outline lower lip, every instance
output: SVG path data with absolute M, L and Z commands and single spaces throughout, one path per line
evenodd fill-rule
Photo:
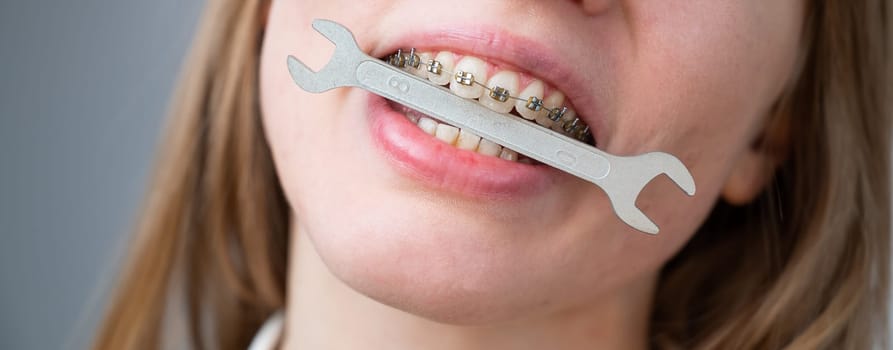
M 384 98 L 367 92 L 368 98 L 367 111 L 373 139 L 377 146 L 396 167 L 401 174 L 414 179 L 432 188 L 462 194 L 473 197 L 487 197 L 492 198 L 507 197 L 512 198 L 535 195 L 544 191 L 562 174 L 556 170 L 544 165 L 533 165 L 518 163 L 459 149 L 445 143 L 424 132 L 399 112 L 395 111 Z

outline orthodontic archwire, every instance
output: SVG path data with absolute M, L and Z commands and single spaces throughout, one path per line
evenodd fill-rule
M 582 142 L 596 144 L 589 127 L 578 116 L 571 120 L 562 120 L 569 109 L 565 106 L 551 108 L 544 105 L 544 99 L 536 96 L 531 96 L 526 99 L 510 95 L 511 91 L 499 86 L 490 87 L 476 80 L 473 73 L 460 71 L 451 72 L 443 68 L 442 63 L 433 58 L 427 62 L 422 62 L 420 57 L 416 53 L 416 49 L 412 47 L 406 55 L 402 49 L 398 49 L 397 52 L 387 57 L 388 64 L 400 68 L 410 67 L 416 69 L 425 65 L 425 70 L 429 73 L 436 75 L 446 74 L 451 76 L 451 81 L 466 86 L 478 85 L 488 91 L 487 96 L 499 102 L 505 102 L 510 99 L 525 102 L 525 107 L 534 112 L 546 111 L 548 119 L 555 123 L 561 123 L 560 128 L 567 136 L 572 137 Z

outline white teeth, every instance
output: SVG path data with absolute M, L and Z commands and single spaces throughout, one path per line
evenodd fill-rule
M 481 137 L 471 132 L 467 131 L 463 129 L 464 130 L 460 130 L 458 137 L 456 141 L 456 147 L 460 149 L 475 151 L 477 148 L 481 140 Z
M 435 137 L 443 141 L 448 144 L 454 144 L 459 134 L 459 129 L 455 127 L 445 124 L 438 124 L 436 128 Z
M 452 77 L 449 72 L 454 72 L 455 62 L 453 53 L 446 51 L 444 51 L 437 54 L 434 59 L 438 61 L 442 66 L 442 70 L 440 74 L 436 74 L 427 72 L 427 76 L 430 81 L 436 84 L 441 85 L 446 85 L 452 81 Z
M 518 153 L 509 149 L 505 148 L 503 148 L 501 152 L 499 157 L 503 159 L 513 161 L 517 161 L 518 159 Z
M 565 98 L 564 94 L 558 91 L 554 91 L 544 99 L 544 105 L 551 109 L 564 107 Z M 548 111 L 536 119 L 537 123 L 546 127 L 554 127 L 555 122 L 548 118 Z
M 497 113 L 509 114 L 514 108 L 521 117 L 535 122 L 542 126 L 564 133 L 563 126 L 576 118 L 576 113 L 568 108 L 559 121 L 554 121 L 549 118 L 550 110 L 564 109 L 565 95 L 559 91 L 552 91 L 544 98 L 546 87 L 544 82 L 534 78 L 522 91 L 520 84 L 520 74 L 512 71 L 499 71 L 488 78 L 488 64 L 481 59 L 471 56 L 465 56 L 457 62 L 454 53 L 447 51 L 435 53 L 429 52 L 416 53 L 419 67 L 412 67 L 409 61 L 416 62 L 410 54 L 406 55 L 407 65 L 402 69 L 418 77 L 426 78 L 434 84 L 445 85 L 456 95 L 468 99 L 477 99 L 480 104 Z M 418 114 L 406 113 L 407 119 L 414 123 L 424 132 L 446 143 L 463 150 L 473 151 L 480 154 L 528 164 L 532 162 L 529 158 L 522 157 L 516 152 L 468 131 L 424 117 Z M 528 105 L 535 106 L 532 110 Z
M 461 56 L 457 61 L 457 55 L 449 51 L 434 52 L 417 52 L 414 47 L 408 53 L 398 50 L 396 54 L 388 56 L 387 62 L 413 75 L 426 78 L 434 84 L 446 86 L 457 96 L 468 99 L 477 99 L 480 104 L 496 113 L 509 114 L 514 109 L 523 118 L 571 137 L 584 140 L 589 137 L 589 127 L 576 119 L 576 113 L 565 106 L 565 95 L 561 92 L 550 88 L 549 96 L 545 96 L 547 87 L 544 82 L 538 79 L 533 79 L 521 89 L 521 73 L 504 70 L 496 72 L 493 76 L 489 76 L 489 64 L 482 59 L 472 56 Z M 432 121 L 427 121 L 419 126 L 428 133 L 432 128 Z M 420 117 L 407 115 L 408 120 L 418 124 Z M 473 141 L 462 147 L 473 149 Z M 565 128 L 568 122 L 574 123 Z
M 476 152 L 482 155 L 490 156 L 512 161 L 524 161 L 526 158 L 519 160 L 519 154 L 496 143 L 480 137 L 472 132 L 467 131 L 445 124 L 439 123 L 432 119 L 425 117 L 420 117 L 417 124 L 421 130 L 448 144 L 453 145 L 459 149 Z
M 492 76 L 486 84 L 490 89 L 501 88 L 506 90 L 503 92 L 505 101 L 500 101 L 490 95 L 498 96 L 498 91 L 482 89 L 482 93 L 479 98 L 479 102 L 483 105 L 494 111 L 501 113 L 509 113 L 514 106 L 514 100 L 506 97 L 517 94 L 519 82 L 519 74 L 508 71 L 501 71 Z
M 409 70 L 412 74 L 421 78 L 427 78 L 428 74 L 427 69 L 427 65 L 433 57 L 432 53 L 425 52 L 418 54 L 420 60 L 420 64 L 418 68 L 415 68 L 407 66 Z
M 481 139 L 477 149 L 477 152 L 483 155 L 493 156 L 494 157 L 499 156 L 502 148 L 499 144 L 486 139 Z
M 533 120 L 540 115 L 545 115 L 545 110 L 534 111 L 526 107 L 528 98 L 532 96 L 539 98 L 543 96 L 545 87 L 543 82 L 539 80 L 533 80 L 518 96 L 523 100 L 516 101 L 515 106 L 516 111 L 524 118 L 529 120 Z
M 475 57 L 469 56 L 465 56 L 457 63 L 454 70 L 450 71 L 454 73 L 453 79 L 450 83 L 450 89 L 458 96 L 471 99 L 480 97 L 484 89 L 480 85 L 472 83 L 469 85 L 463 84 L 457 81 L 458 78 L 462 78 L 461 74 L 466 74 L 464 78 L 479 82 L 487 81 L 487 67 L 484 61 Z
M 425 117 L 421 117 L 418 122 L 419 128 L 425 132 L 430 135 L 435 135 L 437 127 L 439 123 L 438 123 L 432 119 Z

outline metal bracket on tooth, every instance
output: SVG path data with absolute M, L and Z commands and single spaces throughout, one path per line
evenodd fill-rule
M 338 87 L 358 87 L 392 100 L 503 145 L 508 148 L 597 185 L 606 193 L 617 216 L 631 227 L 650 234 L 658 234 L 659 228 L 635 206 L 635 202 L 642 189 L 658 175 L 665 174 L 690 196 L 695 194 L 696 188 L 692 176 L 680 160 L 667 153 L 655 152 L 629 157 L 611 155 L 596 148 L 566 137 L 556 132 L 505 114 L 494 112 L 474 102 L 452 94 L 445 88 L 437 86 L 367 55 L 360 50 L 353 35 L 346 27 L 333 21 L 316 19 L 313 23 L 313 28 L 336 45 L 335 52 L 328 64 L 316 73 L 296 58 L 290 55 L 287 60 L 288 68 L 295 83 L 308 92 L 319 93 Z

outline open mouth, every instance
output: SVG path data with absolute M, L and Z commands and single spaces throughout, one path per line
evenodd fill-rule
M 384 40 L 387 44 L 371 48 L 369 54 L 435 85 L 443 86 L 454 94 L 480 104 L 484 107 L 554 131 L 571 139 L 595 146 L 599 128 L 598 107 L 591 83 L 578 74 L 573 64 L 542 40 L 520 36 L 501 28 L 473 25 L 412 31 Z M 577 181 L 575 177 L 529 158 L 499 144 L 374 94 L 365 94 L 373 141 L 399 172 L 432 188 L 479 198 L 508 199 L 515 200 L 544 193 L 558 183 Z M 408 47 L 413 43 L 425 43 L 422 47 L 402 51 L 400 47 Z M 586 123 L 576 112 L 580 110 L 586 111 Z
M 390 64 L 437 85 L 446 86 L 457 96 L 478 101 L 482 106 L 499 113 L 510 114 L 594 146 L 595 142 L 589 127 L 577 116 L 575 111 L 566 99 L 565 94 L 549 86 L 541 80 L 526 73 L 500 66 L 471 55 L 461 55 L 448 51 L 423 51 L 418 53 L 414 47 L 408 52 L 400 50 L 384 58 Z M 530 164 L 538 162 L 489 140 L 484 139 L 470 131 L 461 129 L 391 101 L 391 107 L 404 115 L 426 133 L 457 148 L 507 160 Z

